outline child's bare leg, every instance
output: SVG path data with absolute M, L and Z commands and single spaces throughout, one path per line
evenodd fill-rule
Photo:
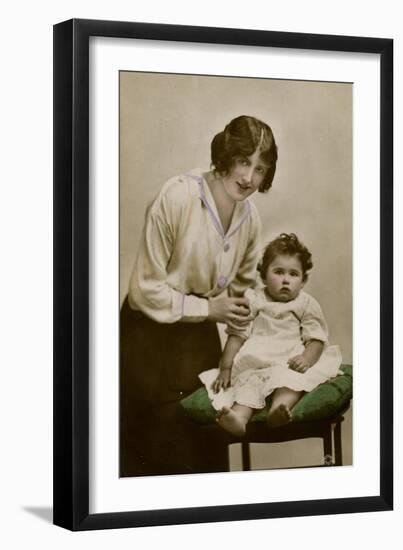
M 237 436 L 241 436 L 245 435 L 246 429 L 246 425 L 250 419 L 254 411 L 252 408 L 236 403 L 231 408 L 225 407 L 222 408 L 217 419 L 217 423 L 225 430 Z
M 304 392 L 299 392 L 286 388 L 279 388 L 273 393 L 273 397 L 271 406 L 267 416 L 267 423 L 269 427 L 275 427 L 287 424 L 292 421 L 292 416 L 291 411 L 294 406 L 302 396 Z

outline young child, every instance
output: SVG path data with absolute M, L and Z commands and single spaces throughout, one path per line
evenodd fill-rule
M 247 424 L 255 411 L 265 407 L 265 398 L 272 393 L 272 402 L 267 418 L 268 427 L 284 425 L 292 420 L 292 409 L 305 392 L 309 392 L 320 384 L 339 374 L 341 356 L 339 346 L 329 346 L 327 326 L 318 302 L 311 296 L 302 290 L 312 266 L 311 254 L 294 233 L 281 235 L 267 245 L 259 269 L 264 286 L 260 289 L 248 289 L 245 294 L 249 301 L 254 320 L 246 329 L 227 329 L 228 337 L 218 368 L 200 373 L 200 378 L 206 387 L 213 405 L 219 411 L 217 421 L 220 426 L 234 435 L 241 436 L 245 434 Z

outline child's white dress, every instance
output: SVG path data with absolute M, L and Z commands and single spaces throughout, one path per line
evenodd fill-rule
M 231 407 L 235 402 L 256 409 L 265 408 L 265 398 L 277 388 L 286 387 L 296 391 L 310 391 L 320 384 L 338 375 L 342 360 L 339 346 L 328 346 L 328 331 L 322 311 L 317 301 L 311 296 L 302 290 L 294 300 L 287 302 L 275 302 L 266 297 L 264 289 L 254 290 L 248 289 L 244 295 L 249 299 L 251 312 L 257 316 L 247 329 L 240 331 L 227 330 L 229 334 L 237 334 L 246 340 L 234 359 L 231 375 L 231 385 L 227 390 L 214 393 L 210 387 L 220 372 L 218 368 L 203 372 L 198 376 L 205 385 L 214 408 L 219 411 L 224 406 Z M 304 373 L 300 373 L 289 368 L 287 361 L 294 356 L 302 353 L 305 348 L 303 344 L 313 339 L 322 341 L 326 344 L 318 362 Z

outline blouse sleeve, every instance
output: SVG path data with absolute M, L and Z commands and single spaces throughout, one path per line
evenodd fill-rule
M 201 322 L 208 316 L 208 300 L 192 295 L 186 295 L 172 288 L 167 281 L 167 268 L 173 249 L 175 241 L 176 220 L 180 219 L 180 214 L 175 210 L 181 207 L 168 200 L 153 204 L 146 214 L 146 220 L 134 268 L 129 287 L 129 302 L 134 303 L 149 317 L 160 323 L 173 323 L 180 320 L 187 322 Z
M 228 292 L 230 296 L 243 296 L 246 290 L 247 289 L 255 286 L 257 275 L 257 266 L 260 254 L 261 236 L 261 224 L 258 212 L 253 203 L 249 203 L 251 207 L 250 212 L 250 229 L 248 243 L 243 257 L 234 280 L 230 284 L 228 288 Z
M 304 344 L 311 340 L 318 340 L 326 343 L 328 340 L 328 328 L 321 308 L 318 302 L 310 295 L 307 305 L 301 319 L 301 334 Z

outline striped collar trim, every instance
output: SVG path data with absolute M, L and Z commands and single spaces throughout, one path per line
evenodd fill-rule
M 240 229 L 243 224 L 251 215 L 251 208 L 250 204 L 248 200 L 245 201 L 245 212 L 239 221 L 234 222 L 234 220 L 231 221 L 230 227 L 227 233 L 225 233 L 218 215 L 215 208 L 212 207 L 207 198 L 206 193 L 206 184 L 204 179 L 202 176 L 194 174 L 186 174 L 190 177 L 197 181 L 199 185 L 200 193 L 200 198 L 207 210 L 213 223 L 213 224 L 217 231 L 224 240 L 228 240 L 230 238 Z M 233 227 L 235 222 L 236 223 L 235 227 Z M 210 198 L 214 201 L 213 197 Z

